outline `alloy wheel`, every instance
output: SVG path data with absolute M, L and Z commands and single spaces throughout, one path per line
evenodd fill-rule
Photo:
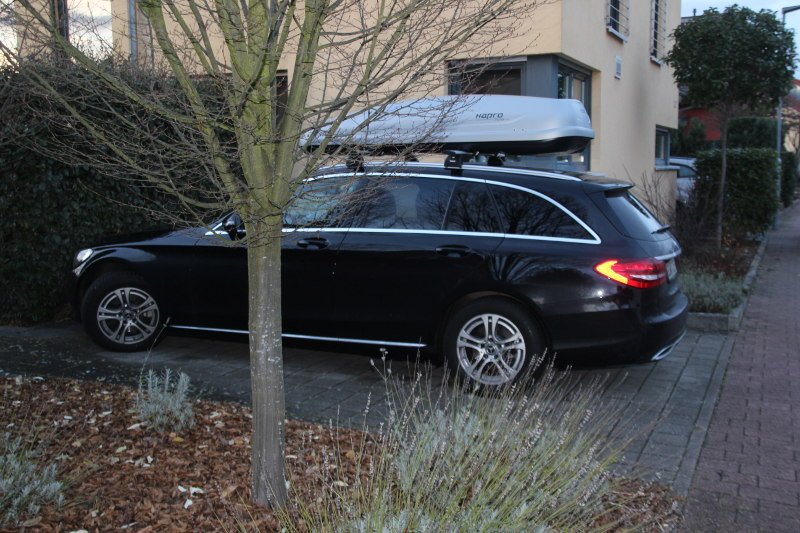
M 97 308 L 96 319 L 100 331 L 106 338 L 115 343 L 125 345 L 132 345 L 146 340 L 155 334 L 159 325 L 160 313 L 159 308 L 154 298 L 142 289 L 131 287 L 120 287 L 110 292 L 102 298 Z
M 526 355 L 525 341 L 520 329 L 514 322 L 499 314 L 486 313 L 478 315 L 468 320 L 459 331 L 456 346 L 459 364 L 468 377 L 477 382 L 486 385 L 499 385 L 510 383 L 520 372 L 525 365 Z

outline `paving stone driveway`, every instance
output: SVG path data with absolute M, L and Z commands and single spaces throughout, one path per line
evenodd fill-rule
M 634 437 L 621 467 L 635 470 L 638 475 L 672 485 L 679 494 L 687 492 L 730 354 L 730 341 L 725 335 L 690 332 L 669 358 L 659 363 L 570 370 L 569 381 L 580 385 L 603 377 L 605 399 L 623 407 Z M 249 375 L 247 345 L 242 342 L 169 336 L 152 353 L 122 354 L 104 351 L 92 344 L 76 324 L 64 323 L 32 328 L 0 327 L 0 373 L 61 376 L 136 384 L 144 367 L 168 367 L 186 372 L 204 397 L 249 402 Z M 285 354 L 285 377 L 287 417 L 326 423 L 331 419 L 346 424 L 349 419 L 361 425 L 368 394 L 372 398 L 368 423 L 379 420 L 385 388 L 381 376 L 373 369 L 367 356 L 288 347 Z M 394 368 L 407 368 L 406 361 L 395 359 L 390 362 Z

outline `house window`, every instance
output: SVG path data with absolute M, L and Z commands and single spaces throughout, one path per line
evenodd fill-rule
M 667 20 L 666 11 L 666 6 L 667 0 L 651 0 L 651 18 L 650 51 L 650 58 L 659 63 L 660 63 L 665 53 L 666 27 Z
M 588 75 L 582 72 L 577 71 L 565 65 L 560 65 L 558 71 L 558 92 L 557 97 L 561 99 L 574 99 L 582 102 L 587 110 L 589 109 L 589 86 Z
M 523 94 L 522 82 L 523 74 L 523 66 L 517 63 L 511 64 L 458 65 L 451 66 L 450 73 L 450 85 L 449 90 L 450 94 L 480 94 L 513 95 L 519 96 Z
M 607 30 L 624 41 L 627 41 L 630 29 L 629 26 L 629 4 L 630 0 L 607 0 L 606 21 Z
M 277 98 L 276 120 L 277 124 L 281 123 L 286 112 L 286 109 L 288 105 L 288 74 L 284 71 L 279 71 L 276 76 L 274 84 Z
M 657 127 L 655 137 L 655 162 L 656 166 L 669 165 L 670 141 L 670 134 L 668 129 L 660 127 Z
M 581 102 L 586 110 L 591 115 L 590 75 L 586 72 L 571 67 L 571 66 L 561 63 L 558 67 L 557 97 L 577 100 Z M 589 152 L 589 146 L 579 153 L 560 156 L 556 157 L 556 168 L 562 168 L 572 170 L 588 170 Z

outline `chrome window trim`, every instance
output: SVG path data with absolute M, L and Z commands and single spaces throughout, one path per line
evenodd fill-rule
M 350 228 L 343 227 L 339 228 L 285 228 L 281 231 L 285 233 L 301 232 L 308 233 L 359 233 L 414 234 L 447 235 L 502 238 L 557 242 L 563 242 L 585 244 L 598 244 L 601 242 L 585 239 L 577 239 L 553 237 L 541 236 L 531 236 L 499 233 L 455 231 L 443 230 L 407 229 L 381 228 Z
M 535 190 L 519 185 L 478 178 L 471 178 L 460 176 L 400 172 L 390 174 L 391 177 L 415 177 L 481 183 L 516 189 L 536 196 L 554 205 L 569 216 L 592 236 L 592 239 L 584 239 L 483 232 L 469 232 L 445 230 L 408 229 L 354 228 L 339 227 L 329 228 L 283 228 L 282 233 L 303 232 L 338 232 L 371 233 L 424 234 L 437 235 L 450 235 L 484 237 L 493 237 L 551 242 L 560 242 L 582 244 L 601 244 L 602 240 L 592 228 L 568 209 L 557 201 Z M 387 176 L 382 172 L 367 172 L 363 173 L 337 172 L 308 178 L 303 182 L 310 182 L 329 178 L 358 176 L 373 177 Z M 221 222 L 205 233 L 206 236 L 228 234 L 218 229 L 223 224 Z M 485 170 L 492 167 L 474 166 L 480 169 Z
M 425 348 L 427 345 L 423 343 L 413 343 L 392 341 L 331 337 L 315 336 L 285 333 L 281 337 L 296 339 L 361 344 L 391 346 L 398 347 Z M 244 330 L 221 328 L 180 325 L 172 324 L 169 327 L 176 329 L 198 331 L 203 331 L 240 334 L 249 334 L 249 330 Z
M 306 231 L 320 232 L 329 231 L 367 233 L 378 233 L 382 232 L 422 234 L 450 234 L 468 236 L 503 237 L 516 239 L 587 244 L 600 244 L 602 241 L 595 231 L 567 208 L 555 200 L 539 192 L 523 186 L 485 179 L 432 174 L 400 172 L 402 173 L 392 173 L 390 177 L 413 177 L 482 183 L 515 189 L 534 195 L 554 205 L 568 215 L 591 235 L 593 239 L 581 239 L 561 237 L 536 236 L 500 233 L 487 233 L 438 230 L 360 228 L 284 228 L 283 232 Z M 375 176 L 383 176 L 387 174 L 380 172 L 355 173 L 333 173 L 309 178 L 305 181 L 313 181 L 321 179 L 352 176 L 356 175 L 368 177 Z

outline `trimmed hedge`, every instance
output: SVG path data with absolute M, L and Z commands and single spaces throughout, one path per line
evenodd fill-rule
M 777 124 L 776 119 L 767 117 L 738 117 L 730 120 L 728 139 L 728 144 L 729 148 L 762 148 L 773 149 L 776 145 L 776 133 Z
M 728 149 L 727 172 L 727 183 L 724 200 L 723 228 L 726 235 L 737 238 L 763 233 L 770 227 L 777 209 L 776 186 L 776 152 L 770 149 L 758 148 Z M 721 168 L 721 152 L 717 150 L 698 153 L 696 164 L 699 177 L 697 181 L 693 198 L 695 212 L 704 214 L 702 218 L 709 232 L 716 215 L 716 196 Z
M 0 232 L 0 323 L 28 323 L 48 319 L 68 300 L 64 288 L 75 251 L 106 235 L 143 230 L 156 225 L 146 211 L 135 207 L 153 206 L 154 193 L 144 190 L 134 190 L 127 182 L 101 176 L 88 168 L 68 167 L 22 148 L 7 146 L 0 148 L 0 218 L 2 225 Z
M 793 203 L 798 180 L 798 164 L 800 164 L 800 160 L 795 152 L 782 152 L 781 175 L 781 201 L 784 207 L 788 207 Z
M 176 199 L 152 185 L 151 180 L 169 171 L 170 179 L 181 192 L 199 201 L 214 199 L 218 191 L 208 179 L 208 158 L 185 147 L 203 144 L 199 133 L 189 128 L 177 129 L 168 120 L 127 100 L 105 93 L 96 77 L 72 63 L 27 62 L 16 68 L 0 68 L 0 92 L 4 97 L 0 129 L 0 323 L 28 323 L 50 319 L 67 298 L 63 288 L 75 252 L 109 235 L 134 232 L 165 226 L 164 221 L 194 220 L 200 214 L 187 212 Z M 99 66 L 113 72 L 141 94 L 177 110 L 186 109 L 181 92 L 171 79 L 138 70 L 128 62 L 118 64 L 104 63 Z M 18 72 L 22 67 L 45 79 L 100 130 L 108 131 L 127 148 L 126 155 L 135 161 L 135 170 L 114 156 L 105 144 L 94 142 L 56 101 L 30 83 L 30 75 Z M 223 146 L 235 172 L 239 170 L 232 135 L 222 132 Z M 210 106 L 224 100 L 210 87 L 202 87 Z

